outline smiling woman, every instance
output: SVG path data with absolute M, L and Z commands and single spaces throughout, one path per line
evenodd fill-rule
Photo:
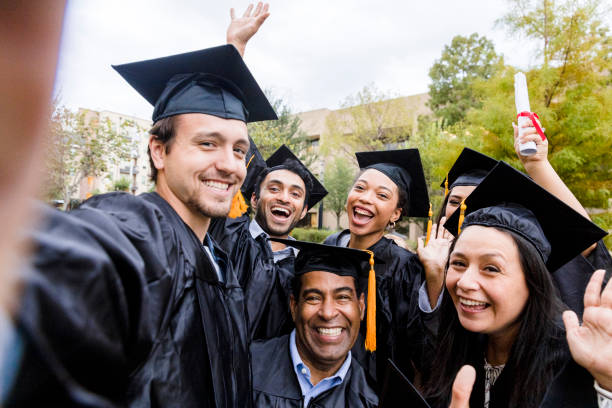
M 592 378 L 572 361 L 561 320 L 562 311 L 566 308 L 561 302 L 549 271 L 601 237 L 602 231 L 585 218 L 555 198 L 528 178 L 504 163 L 499 163 L 466 200 L 467 212 L 464 223 L 459 226 L 459 214 L 453 215 L 445 225 L 457 237 L 451 246 L 446 275 L 447 292 L 441 305 L 439 343 L 425 391 L 433 406 L 446 407 L 450 400 L 452 380 L 461 366 L 468 363 L 476 368 L 477 375 L 470 402 L 471 407 L 526 407 L 555 406 L 552 401 L 562 400 L 569 406 L 596 406 Z M 565 235 L 556 221 L 556 217 L 564 218 Z M 560 382 L 571 377 L 572 387 L 564 387 Z
M 414 367 L 420 367 L 423 354 L 420 349 L 422 332 L 421 317 L 428 318 L 419 311 L 418 303 L 419 291 L 425 279 L 423 268 L 415 255 L 383 236 L 388 225 L 392 225 L 404 216 L 427 217 L 429 203 L 419 152 L 415 149 L 356 153 L 361 172 L 348 194 L 346 207 L 349 219 L 349 229 L 328 237 L 324 243 L 359 249 L 369 249 L 375 256 L 376 350 L 372 353 L 366 351 L 364 345 L 368 344 L 364 327 L 352 352 L 366 369 L 372 383 L 381 386 L 384 379 L 385 362 L 389 357 L 411 378 L 414 374 Z M 361 286 L 368 287 L 368 279 L 362 279 Z

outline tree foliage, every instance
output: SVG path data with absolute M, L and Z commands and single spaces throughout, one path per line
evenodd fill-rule
M 276 97 L 270 90 L 264 91 L 271 102 L 278 116 L 278 120 L 249 123 L 248 128 L 249 134 L 257 145 L 258 149 L 264 158 L 267 158 L 275 152 L 283 144 L 287 145 L 291 150 L 306 166 L 310 166 L 315 160 L 315 155 L 311 146 L 311 142 L 306 134 L 300 128 L 301 121 L 299 117 L 293 114 L 290 107 L 281 97 Z
M 599 19 L 596 2 L 565 2 L 512 0 L 513 8 L 501 21 L 514 33 L 521 33 L 528 39 L 544 40 L 538 52 L 542 57 L 542 65 L 526 71 L 532 112 L 536 112 L 540 117 L 549 141 L 549 160 L 560 176 L 581 202 L 588 207 L 606 207 L 612 186 L 612 86 L 611 43 L 606 28 Z M 516 68 L 506 66 L 489 80 L 476 82 L 474 91 L 483 102 L 482 107 L 470 110 L 463 131 L 468 146 L 477 148 L 496 158 L 505 160 L 520 168 L 520 164 L 514 151 L 511 122 L 516 120 L 514 100 L 513 79 Z
M 138 126 L 130 121 L 125 121 L 116 126 L 108 119 L 101 121 L 97 115 L 88 115 L 88 111 L 74 112 L 55 101 L 52 115 L 47 150 L 47 178 L 45 198 L 49 199 L 62 199 L 68 204 L 83 178 L 100 176 L 109 171 L 109 166 L 129 158 L 129 143 L 128 128 Z
M 379 90 L 373 85 L 365 87 L 354 96 L 349 96 L 342 104 L 342 109 L 330 113 L 326 120 L 326 132 L 323 138 L 324 143 L 322 153 L 327 154 L 332 150 L 339 149 L 348 155 L 352 155 L 355 151 L 366 150 L 372 151 L 395 147 L 399 144 L 406 141 L 416 125 L 414 116 L 403 98 L 394 98 L 389 94 Z
M 475 33 L 467 37 L 458 35 L 453 38 L 450 45 L 445 45 L 440 59 L 436 60 L 434 64 L 430 69 L 429 74 L 432 81 L 429 87 L 430 100 L 429 105 L 437 117 L 443 119 L 447 125 L 452 125 L 464 119 L 467 112 L 470 108 L 480 106 L 480 102 L 473 91 L 473 82 L 478 79 L 489 79 L 499 67 L 503 60 L 496 54 L 493 43 L 485 37 Z
M 339 220 L 341 215 L 345 209 L 345 205 L 348 193 L 353 183 L 355 177 L 353 167 L 347 160 L 342 157 L 335 157 L 325 168 L 324 177 L 325 187 L 328 191 L 328 195 L 324 198 L 326 207 L 335 213 L 337 222 L 336 227 L 339 228 Z

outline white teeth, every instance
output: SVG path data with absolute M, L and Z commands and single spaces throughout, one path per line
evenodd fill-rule
M 214 181 L 206 180 L 204 183 L 206 186 L 221 190 L 225 191 L 229 188 L 229 184 L 225 183 L 218 182 Z
M 468 306 L 486 306 L 487 304 L 488 303 L 484 302 L 475 301 L 463 298 L 458 299 L 460 300 L 461 304 Z
M 274 207 L 273 206 L 272 211 L 278 211 L 283 213 L 287 216 L 291 215 L 290 214 L 289 210 L 286 209 L 281 207 Z
M 341 334 L 342 329 L 340 328 L 318 328 L 317 330 L 320 334 L 328 336 L 337 336 Z
M 358 208 L 356 208 L 355 211 L 358 214 L 368 216 L 372 216 L 372 213 L 368 211 L 363 210 Z

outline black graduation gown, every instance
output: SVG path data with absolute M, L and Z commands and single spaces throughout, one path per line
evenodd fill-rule
M 561 300 L 572 310 L 576 312 L 580 318 L 584 310 L 584 294 L 588 283 L 594 271 L 600 269 L 604 269 L 608 271 L 606 281 L 609 277 L 612 270 L 612 258 L 604 243 L 600 240 L 597 244 L 597 247 L 586 257 L 579 255 L 566 264 L 552 273 L 553 280 L 558 288 Z
M 238 271 L 239 281 L 244 290 L 251 338 L 256 339 L 267 339 L 289 333 L 294 328 L 289 309 L 290 282 L 294 272 L 293 265 L 294 258 L 291 256 L 275 264 L 272 251 L 269 244 L 264 236 L 253 238 L 249 230 L 250 218 L 246 215 L 236 218 L 214 219 L 209 230 L 211 234 L 219 244 L 229 255 L 234 267 Z
M 302 408 L 303 398 L 300 386 L 294 370 L 290 353 L 289 334 L 284 336 L 264 341 L 256 341 L 251 346 L 251 353 L 253 357 L 253 390 L 254 406 L 264 408 Z M 338 385 L 310 400 L 308 408 L 331 408 L 348 407 L 352 408 L 367 407 L 376 407 L 378 403 L 378 398 L 372 389 L 367 385 L 363 369 L 353 357 L 350 367 L 342 384 Z
M 225 284 L 219 281 L 213 265 L 196 236 L 164 199 L 153 192 L 136 197 L 124 193 L 112 193 L 92 198 L 70 214 L 45 208 L 45 226 L 32 234 L 36 249 L 32 258 L 32 273 L 27 279 L 17 324 L 26 341 L 25 355 L 6 406 L 171 407 L 251 407 L 251 374 L 243 293 L 224 253 L 218 248 L 214 248 L 220 264 L 225 264 Z
M 366 325 L 362 323 L 359 337 L 352 350 L 353 355 L 365 369 L 371 384 L 379 391 L 384 379 L 387 359 L 392 359 L 410 380 L 414 378 L 414 366 L 421 367 L 425 342 L 432 336 L 424 336 L 424 330 L 428 330 L 428 319 L 434 319 L 434 314 L 428 315 L 421 312 L 418 303 L 418 291 L 424 279 L 424 271 L 416 254 L 398 246 L 394 241 L 384 237 L 368 249 L 374 252 L 377 290 L 376 318 L 377 350 L 373 353 L 365 352 L 365 343 Z M 350 232 L 345 230 L 327 237 L 324 244 L 339 245 Z M 359 282 L 367 297 L 367 278 L 363 278 Z M 377 366 L 377 360 L 382 363 Z

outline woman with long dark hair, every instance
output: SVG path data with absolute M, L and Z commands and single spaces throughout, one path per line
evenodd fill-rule
M 589 245 L 604 236 L 604 232 L 523 175 L 502 162 L 495 168 L 466 200 L 465 221 L 461 222 L 459 214 L 453 215 L 445 225 L 458 236 L 451 246 L 446 275 L 446 292 L 442 302 L 437 351 L 423 391 L 434 406 L 447 406 L 451 395 L 451 385 L 458 370 L 465 364 L 475 366 L 477 375 L 470 401 L 470 407 L 536 407 L 561 401 L 570 406 L 598 406 L 593 388 L 593 377 L 609 390 L 612 382 L 612 369 L 601 369 L 606 363 L 598 362 L 600 368 L 579 358 L 575 359 L 590 371 L 591 375 L 572 360 L 561 316 L 564 306 L 559 299 L 550 272 Z M 607 356 L 600 356 L 612 368 L 612 342 Z M 601 284 L 603 277 L 599 272 L 593 279 Z M 603 298 L 612 295 L 612 288 L 608 288 Z M 575 355 L 576 341 L 569 344 Z M 559 224 L 557 217 L 562 217 L 565 223 Z M 608 320 L 612 325 L 612 309 Z M 566 317 L 566 325 L 574 326 Z
M 374 152 L 364 152 L 356 154 L 361 171 L 348 195 L 346 205 L 350 228 L 326 238 L 326 244 L 371 250 L 375 255 L 375 276 L 376 292 L 371 295 L 376 295 L 376 352 L 365 351 L 366 339 L 364 329 L 352 350 L 354 355 L 366 370 L 375 387 L 379 387 L 384 377 L 387 358 L 391 358 L 410 376 L 418 362 L 422 330 L 418 324 L 419 308 L 418 304 L 419 290 L 427 277 L 416 255 L 397 245 L 390 239 L 384 237 L 387 226 L 393 226 L 404 216 L 426 217 L 429 209 L 429 202 L 420 157 L 417 149 Z M 364 288 L 368 288 L 368 282 L 362 282 Z

